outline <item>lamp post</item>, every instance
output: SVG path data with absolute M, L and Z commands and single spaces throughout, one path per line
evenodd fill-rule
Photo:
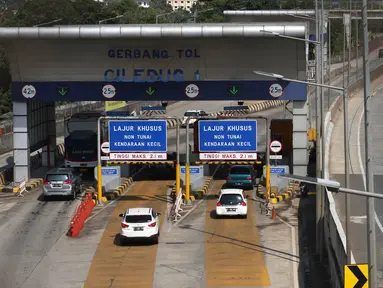
M 57 19 L 52 21 L 39 24 L 32 26 L 35 27 L 39 27 L 48 25 L 60 22 L 63 20 L 60 18 L 61 19 Z
M 309 85 L 322 88 L 327 88 L 333 90 L 339 91 L 343 93 L 343 101 L 344 107 L 347 107 L 347 92 L 348 88 L 344 87 L 340 87 L 322 84 L 317 83 L 313 83 L 300 80 L 286 78 L 282 75 L 278 74 L 265 72 L 261 71 L 252 71 L 256 74 L 281 80 L 298 83 Z M 348 132 L 348 112 L 345 108 L 343 109 L 344 123 L 344 138 L 345 168 L 346 180 L 349 179 L 349 157 Z M 351 264 L 351 240 L 349 236 L 350 228 L 350 195 L 346 195 L 346 239 L 347 259 L 347 263 Z M 324 159 L 324 153 L 321 158 Z M 321 122 L 322 126 L 325 124 Z M 349 188 L 347 184 L 346 188 Z M 319 237 L 317 234 L 317 240 Z M 319 140 L 317 138 L 317 143 Z M 316 41 L 312 41 L 315 43 Z M 324 147 L 324 145 L 321 146 Z
M 320 125 L 324 120 L 323 97 L 320 97 L 319 93 L 319 89 L 324 87 L 317 85 L 316 96 L 315 114 L 316 118 L 316 177 L 322 177 L 321 161 L 324 166 L 325 153 L 324 144 L 322 143 L 324 132 L 324 125 Z M 319 220 L 323 217 L 324 209 L 324 202 L 322 198 L 323 193 L 317 193 L 316 202 L 316 221 L 317 225 L 316 230 L 316 234 L 321 236 L 321 229 L 320 225 L 321 221 Z M 261 30 L 260 32 L 271 34 L 277 37 L 289 39 L 303 42 L 315 44 L 320 49 L 315 49 L 322 51 L 323 49 L 323 43 L 319 41 L 312 40 L 289 36 L 281 34 L 276 32 Z M 319 83 L 320 80 L 323 81 L 323 77 L 319 78 L 319 65 L 318 57 L 319 53 L 316 53 L 316 83 Z M 317 251 L 321 256 L 321 238 L 318 235 L 317 239 Z M 319 186 L 317 186 L 317 190 L 322 188 Z
M 118 19 L 124 17 L 124 15 L 118 15 L 116 16 L 111 18 L 100 20 L 99 21 L 98 25 L 99 23 L 99 25 L 105 22 L 109 22 L 107 21 Z
M 193 18 L 194 16 L 194 21 L 192 22 L 196 23 L 196 18 L 197 20 L 198 13 L 203 13 L 209 11 L 215 10 L 217 8 L 210 8 L 205 10 L 199 11 L 198 11 L 197 7 L 194 13 L 194 14 Z
M 156 24 L 158 24 L 158 20 L 160 17 L 172 14 L 178 12 L 178 10 L 174 10 L 170 12 L 169 12 L 156 15 Z

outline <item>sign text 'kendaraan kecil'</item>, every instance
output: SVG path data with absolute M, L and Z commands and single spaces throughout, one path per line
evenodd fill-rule
M 109 122 L 109 127 L 110 157 L 114 160 L 127 160 L 131 159 L 135 160 L 156 159 L 166 159 L 167 145 L 167 139 L 166 120 L 114 120 Z

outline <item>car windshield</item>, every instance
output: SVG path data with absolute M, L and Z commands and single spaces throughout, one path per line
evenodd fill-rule
M 250 174 L 250 169 L 247 167 L 234 167 L 230 170 L 230 174 Z
M 125 217 L 125 222 L 130 223 L 145 223 L 153 221 L 151 215 L 129 215 Z
M 69 179 L 68 175 L 64 174 L 47 174 L 46 179 L 48 181 L 65 181 Z
M 199 113 L 197 112 L 187 111 L 189 112 L 185 112 L 184 116 L 186 117 L 191 116 L 199 116 Z
M 221 197 L 219 202 L 223 205 L 237 205 L 243 202 L 243 199 L 241 195 L 237 194 L 223 194 Z

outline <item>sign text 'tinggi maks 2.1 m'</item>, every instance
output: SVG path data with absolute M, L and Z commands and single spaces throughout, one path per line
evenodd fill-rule
M 110 160 L 133 160 L 137 161 L 144 160 L 167 160 L 167 124 L 166 120 L 114 120 L 109 122 Z
M 200 120 L 198 123 L 200 160 L 257 160 L 257 120 Z

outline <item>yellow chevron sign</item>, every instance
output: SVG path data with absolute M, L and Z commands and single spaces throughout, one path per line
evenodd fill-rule
M 368 283 L 368 264 L 357 264 L 353 265 L 345 265 L 344 268 L 344 288 L 368 288 L 369 284 Z

